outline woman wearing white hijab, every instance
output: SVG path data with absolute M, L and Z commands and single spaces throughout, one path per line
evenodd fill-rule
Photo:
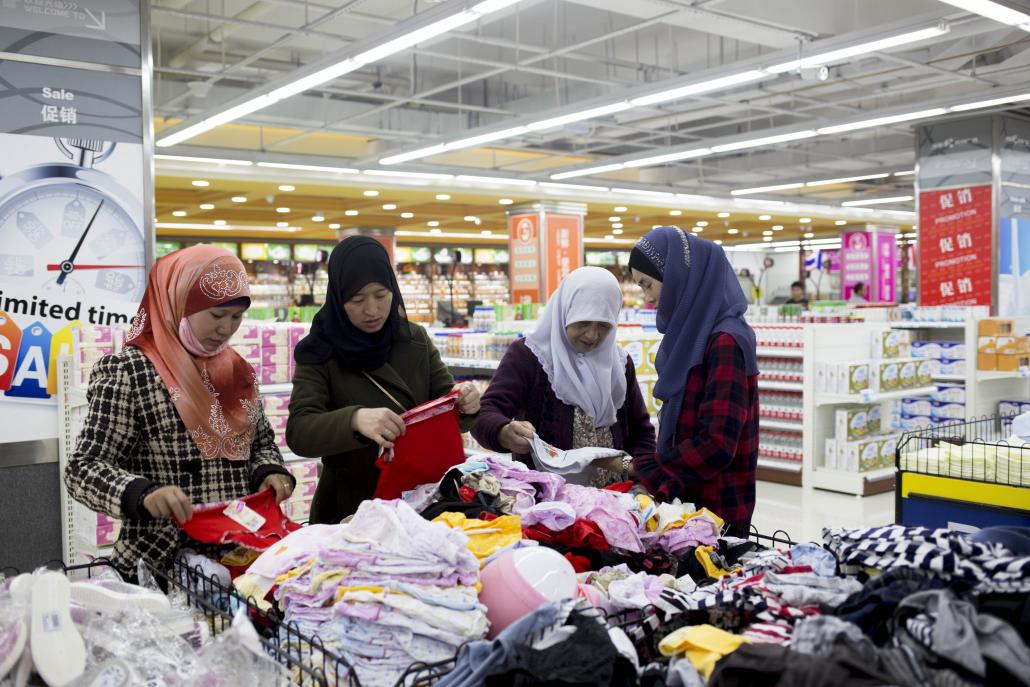
M 593 466 L 620 473 L 627 471 L 631 457 L 655 452 L 655 432 L 636 379 L 634 364 L 615 342 L 615 330 L 623 296 L 618 281 L 609 271 L 596 267 L 582 267 L 570 273 L 551 297 L 535 330 L 509 348 L 481 401 L 481 413 L 471 433 L 487 449 L 509 453 L 532 467 L 539 467 L 529 458 L 533 434 L 558 449 L 607 448 L 623 451 L 626 457 L 596 461 Z

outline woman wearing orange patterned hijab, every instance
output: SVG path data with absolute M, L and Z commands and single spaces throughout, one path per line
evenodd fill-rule
M 250 303 L 249 283 L 242 262 L 227 250 L 199 244 L 167 255 L 154 265 L 144 297 L 126 337 L 125 349 L 96 363 L 90 375 L 87 414 L 76 450 L 64 474 L 72 496 L 91 508 L 124 522 L 114 553 L 115 566 L 131 574 L 139 558 L 162 564 L 186 539 L 170 519 L 189 520 L 193 504 L 227 501 L 271 487 L 280 501 L 290 496 L 295 482 L 284 466 L 259 398 L 253 368 L 228 345 Z

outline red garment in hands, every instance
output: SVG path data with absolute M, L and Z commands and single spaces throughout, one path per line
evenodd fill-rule
M 239 500 L 265 519 L 258 531 L 252 531 L 223 513 L 230 502 L 194 508 L 192 517 L 186 522 L 176 522 L 191 538 L 204 543 L 219 544 L 233 542 L 254 550 L 265 550 L 291 532 L 300 529 L 300 525 L 289 520 L 276 502 L 274 490 L 270 488 Z
M 438 482 L 451 468 L 465 461 L 464 445 L 458 420 L 459 416 L 457 402 L 458 390 L 401 414 L 406 427 L 405 434 L 395 440 L 390 460 L 385 453 L 375 464 L 381 470 L 373 498 L 386 499 L 399 498 L 404 492 L 421 485 Z

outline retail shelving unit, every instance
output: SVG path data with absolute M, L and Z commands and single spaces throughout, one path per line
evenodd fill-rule
M 1030 398 L 1030 371 L 999 372 L 978 370 L 976 363 L 979 319 L 970 318 L 964 321 L 952 322 L 896 322 L 888 324 L 891 328 L 912 330 L 918 332 L 917 336 L 927 341 L 963 341 L 966 349 L 966 368 L 964 374 L 940 375 L 934 378 L 936 382 L 964 384 L 966 391 L 966 415 L 964 420 L 968 422 L 982 417 L 996 414 L 1000 400 L 1017 400 Z M 1030 332 L 1030 317 L 1015 318 L 1016 331 L 1021 334 Z
M 804 358 L 804 379 L 803 486 L 864 496 L 891 491 L 895 482 L 895 471 L 893 467 L 860 472 L 835 469 L 828 467 L 825 460 L 826 439 L 835 436 L 835 410 L 839 404 L 868 403 L 930 392 L 930 387 L 894 391 L 877 394 L 867 393 L 851 396 L 821 394 L 816 392 L 816 357 L 820 363 L 869 359 L 873 332 L 887 330 L 888 323 L 842 323 L 838 324 L 811 324 L 805 326 L 805 349 L 814 353 Z
M 806 349 L 800 335 L 793 341 L 775 341 L 768 343 L 771 332 L 801 332 L 806 325 L 795 323 L 775 323 L 755 322 L 753 326 L 759 339 L 757 353 L 760 372 L 758 387 L 760 392 L 759 449 L 757 479 L 796 486 L 803 486 L 803 399 L 805 392 L 803 374 L 771 370 L 778 360 L 793 365 L 801 364 L 803 368 Z M 796 411 L 789 411 L 769 403 L 770 393 L 788 399 L 788 403 L 796 406 Z M 798 448 L 796 455 L 784 447 L 777 446 L 777 442 L 792 443 Z
M 63 478 L 68 461 L 74 449 L 76 440 L 81 427 L 82 417 L 86 403 L 85 391 L 78 382 L 81 374 L 75 358 L 70 355 L 61 355 L 58 359 L 58 410 L 59 432 L 58 438 L 59 450 L 59 484 L 62 534 L 62 559 L 66 566 L 81 563 L 79 551 L 82 547 L 76 533 L 76 520 L 74 510 L 74 503 L 69 494 Z

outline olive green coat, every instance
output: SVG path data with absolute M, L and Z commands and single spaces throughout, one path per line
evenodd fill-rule
M 424 328 L 410 323 L 411 339 L 394 344 L 388 364 L 368 374 L 405 407 L 400 408 L 361 372 L 347 370 L 335 357 L 322 364 L 298 364 L 294 374 L 286 436 L 290 450 L 301 457 L 322 457 L 323 468 L 313 501 L 310 523 L 335 523 L 355 512 L 361 501 L 372 497 L 380 472 L 374 465 L 378 455 L 378 445 L 352 430 L 352 415 L 359 409 L 384 407 L 399 413 L 448 393 L 454 387 L 454 380 Z M 475 420 L 475 416 L 461 416 L 462 431 L 468 431 Z

